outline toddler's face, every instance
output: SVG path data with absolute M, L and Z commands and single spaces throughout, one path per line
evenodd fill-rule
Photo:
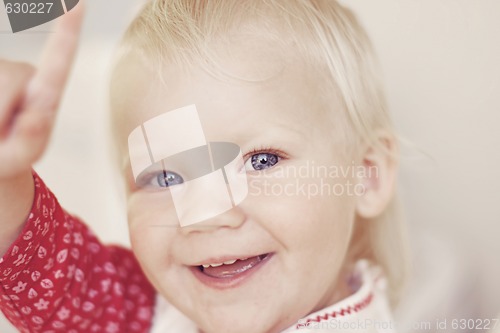
M 231 48 L 233 56 L 220 61 L 223 71 L 249 80 L 217 79 L 200 68 L 192 67 L 188 71 L 167 65 L 162 69 L 163 81 L 136 61 L 131 60 L 124 77 L 131 77 L 122 87 L 126 93 L 121 104 L 124 122 L 122 129 L 123 139 L 135 128 L 147 120 L 171 110 L 192 104 L 196 105 L 207 141 L 231 142 L 237 144 L 243 153 L 250 191 L 242 203 L 229 211 L 197 224 L 185 227 L 173 227 L 179 220 L 163 175 L 154 176 L 145 188 L 136 186 L 129 166 L 127 172 L 129 225 L 133 249 L 145 272 L 158 291 L 171 303 L 195 321 L 204 332 L 276 332 L 296 323 L 297 319 L 336 301 L 345 285 L 342 270 L 350 239 L 355 213 L 355 197 L 346 185 L 355 183 L 350 174 L 335 177 L 313 174 L 319 170 L 352 166 L 352 158 L 340 154 L 334 126 L 327 118 L 325 108 L 338 113 L 343 112 L 339 103 L 332 101 L 326 106 L 319 92 L 322 83 L 301 63 L 258 48 L 247 44 Z M 169 169 L 168 181 L 182 187 L 182 173 Z

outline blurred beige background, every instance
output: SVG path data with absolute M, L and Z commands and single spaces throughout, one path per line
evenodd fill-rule
M 400 191 L 407 216 L 415 259 L 414 279 L 398 314 L 399 320 L 417 324 L 442 318 L 453 319 L 494 318 L 500 311 L 500 240 L 500 65 L 500 2 L 496 0 L 343 0 L 345 4 L 353 9 L 369 31 L 381 60 L 389 99 L 397 128 L 404 139 Z M 87 0 L 87 15 L 79 54 L 61 109 L 52 142 L 45 156 L 36 168 L 67 210 L 83 218 L 105 242 L 128 244 L 122 192 L 115 182 L 117 175 L 110 162 L 111 149 L 107 135 L 107 83 L 111 53 L 120 35 L 140 5 L 142 0 Z M 51 30 L 51 23 L 19 34 L 10 33 L 5 11 L 0 6 L 0 57 L 36 62 L 44 41 Z M 15 331 L 0 317 L 0 332 L 8 333 Z

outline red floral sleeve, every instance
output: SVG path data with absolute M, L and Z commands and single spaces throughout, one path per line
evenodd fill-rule
M 35 173 L 35 198 L 30 215 L 22 233 L 0 260 L 0 308 L 7 318 L 22 332 L 63 332 L 67 333 L 86 332 L 148 332 L 151 325 L 155 291 L 146 279 L 132 253 L 127 249 L 111 246 L 103 246 L 87 227 L 80 221 L 63 210 L 56 199 Z

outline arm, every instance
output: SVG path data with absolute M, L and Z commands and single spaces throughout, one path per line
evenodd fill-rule
M 82 17 L 82 3 L 68 14 L 64 15 L 59 21 L 56 31 L 50 38 L 41 59 L 40 66 L 36 69 L 29 65 L 4 60 L 0 60 L 0 255 L 4 254 L 7 249 L 19 233 L 23 226 L 32 204 L 34 191 L 31 173 L 31 166 L 42 154 L 47 144 L 54 121 L 57 108 L 60 101 L 76 50 L 77 43 Z
M 146 279 L 132 253 L 124 248 L 103 246 L 91 231 L 76 218 L 65 212 L 40 178 L 34 173 L 35 200 L 27 221 L 20 235 L 0 260 L 0 308 L 9 320 L 22 332 L 146 332 L 150 329 L 155 291 Z
M 33 178 L 30 172 L 19 175 L 12 180 L 0 182 L 0 257 L 4 254 L 20 233 L 24 225 L 24 221 L 27 219 L 30 208 L 33 201 L 34 191 L 34 187 Z
M 21 332 L 146 332 L 150 324 L 154 291 L 145 278 L 130 251 L 121 248 L 103 246 L 85 225 L 62 209 L 56 199 L 36 174 L 32 174 L 31 166 L 43 152 L 48 141 L 59 101 L 74 57 L 82 14 L 81 1 L 78 6 L 59 20 L 55 33 L 51 35 L 38 69 L 22 64 L 0 60 L 0 309 Z
M 17 138 L 13 138 L 14 111 L 18 110 L 27 84 L 32 77 L 35 70 L 29 65 L 0 60 L 0 173 L 0 257 L 4 253 L 20 231 L 32 204 L 34 191 L 30 167 L 15 161 L 18 157 L 15 152 L 12 152 L 15 141 L 17 141 L 19 128 L 15 131 Z

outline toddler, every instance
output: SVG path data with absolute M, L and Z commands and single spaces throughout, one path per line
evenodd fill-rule
M 351 13 L 333 0 L 150 0 L 130 26 L 119 49 L 111 80 L 111 109 L 116 150 L 127 189 L 128 221 L 132 250 L 102 244 L 80 220 L 64 211 L 31 166 L 45 147 L 75 49 L 81 17 L 81 7 L 62 18 L 37 71 L 26 65 L 0 61 L 1 90 L 0 109 L 0 206 L 0 285 L 0 307 L 9 320 L 22 332 L 140 332 L 267 333 L 301 331 L 393 332 L 390 309 L 395 305 L 403 282 L 406 264 L 405 238 L 394 195 L 397 170 L 397 145 L 376 72 L 369 40 Z

